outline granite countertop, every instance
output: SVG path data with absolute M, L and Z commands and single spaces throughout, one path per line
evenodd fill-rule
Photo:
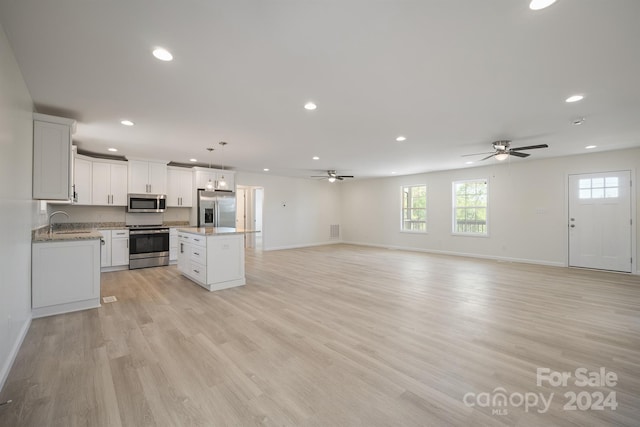
M 54 232 L 50 234 L 48 230 L 48 226 L 44 226 L 32 231 L 32 242 L 58 241 L 81 240 L 101 239 L 103 235 L 97 230 L 103 230 L 126 229 L 128 228 L 124 222 L 97 222 L 93 223 L 57 223 L 54 227 Z M 166 227 L 181 227 L 188 226 L 188 222 L 178 221 L 165 221 L 162 225 Z
M 252 233 L 258 232 L 254 230 L 249 230 L 227 227 L 187 227 L 185 228 L 178 228 L 178 232 L 182 232 L 201 235 L 205 236 L 226 235 L 230 235 Z
M 32 239 L 33 242 L 54 242 L 63 241 L 86 240 L 102 239 L 102 235 L 96 230 L 61 230 L 50 233 L 46 230 L 35 233 Z

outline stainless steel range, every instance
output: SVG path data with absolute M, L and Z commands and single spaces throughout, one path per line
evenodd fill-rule
M 129 237 L 129 269 L 136 269 L 150 267 L 169 265 L 169 228 L 158 226 L 130 226 Z
M 169 228 L 161 225 L 163 221 L 163 215 L 160 213 L 127 213 L 126 218 L 126 223 L 129 230 L 129 269 L 136 269 L 150 267 L 169 265 L 169 252 L 170 248 L 169 237 Z

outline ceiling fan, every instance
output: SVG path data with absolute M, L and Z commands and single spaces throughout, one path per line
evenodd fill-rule
M 337 180 L 343 180 L 346 178 L 354 178 L 354 176 L 348 175 L 338 175 L 336 171 L 334 170 L 327 170 L 327 175 L 319 176 L 311 176 L 314 178 L 324 178 L 328 179 L 328 181 L 333 183 Z
M 543 144 L 510 148 L 511 140 L 499 140 L 492 143 L 494 152 L 479 153 L 463 155 L 463 157 L 480 155 L 485 154 L 490 154 L 490 155 L 480 160 L 482 161 L 494 157 L 499 161 L 502 161 L 506 159 L 511 155 L 523 158 L 530 156 L 530 153 L 523 153 L 520 151 L 544 148 L 548 148 L 548 144 Z

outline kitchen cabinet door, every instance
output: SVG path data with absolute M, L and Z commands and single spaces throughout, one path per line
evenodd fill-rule
M 178 258 L 178 254 L 179 240 L 177 230 L 176 228 L 170 228 L 169 242 L 170 254 L 169 259 L 170 263 L 175 262 L 176 262 Z
M 149 176 L 148 180 L 149 184 L 149 193 L 154 194 L 167 194 L 167 165 L 162 163 L 149 162 Z
M 126 206 L 127 202 L 127 166 L 122 162 L 113 163 L 107 162 L 93 162 L 92 167 L 92 205 Z
M 128 169 L 125 163 L 117 164 L 113 163 L 110 168 L 110 185 L 112 197 L 112 205 L 117 206 L 127 206 L 127 177 Z
M 167 190 L 167 168 L 166 163 L 142 161 L 138 160 L 129 160 L 128 177 L 128 192 L 139 194 L 166 194 Z
M 112 242 L 111 235 L 111 230 L 97 230 L 102 234 L 101 245 L 101 252 L 100 263 L 101 267 L 111 267 L 111 240 Z
M 180 272 L 184 274 L 188 274 L 190 269 L 190 265 L 191 259 L 190 260 L 191 246 L 188 239 L 179 234 L 178 238 L 177 263 L 177 267 Z
M 111 247 L 111 266 L 121 266 L 129 264 L 129 234 L 128 230 L 112 230 Z
M 167 173 L 167 207 L 192 207 L 193 194 L 193 174 L 191 170 L 180 168 L 168 168 Z
M 217 179 L 217 174 L 215 170 L 211 169 L 208 170 L 197 170 L 195 173 L 196 188 L 199 189 L 212 190 L 207 188 L 207 185 L 210 179 L 214 186 Z
M 72 120 L 37 114 L 34 114 L 33 131 L 33 180 L 32 195 L 33 199 L 56 200 L 72 200 L 72 151 L 71 140 Z
M 218 190 L 235 191 L 235 173 L 230 171 L 225 171 L 221 172 L 217 172 L 216 177 L 216 189 Z M 226 187 L 220 184 L 224 181 L 226 183 Z
M 130 160 L 128 164 L 128 192 L 131 193 L 144 194 L 149 193 L 148 188 L 148 183 L 149 173 L 148 162 Z
M 110 176 L 111 172 L 109 163 L 93 162 L 92 169 L 92 205 L 110 205 L 111 198 L 110 181 Z
M 74 162 L 74 203 L 80 205 L 92 205 L 92 162 L 83 158 L 75 157 Z

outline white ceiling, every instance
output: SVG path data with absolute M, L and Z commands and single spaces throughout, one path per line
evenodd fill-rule
M 531 157 L 513 162 L 585 152 L 585 145 L 598 145 L 594 151 L 640 147 L 640 0 L 560 0 L 549 8 L 535 13 L 528 8 L 529 0 L 225 0 L 107 0 L 0 0 L 0 23 L 6 33 L 38 111 L 77 119 L 76 142 L 82 150 L 105 154 L 108 147 L 117 147 L 124 156 L 158 158 L 186 164 L 191 157 L 240 170 L 308 177 L 328 168 L 359 177 L 387 176 L 466 167 L 463 154 L 490 151 L 493 139 L 513 139 L 512 146 L 549 143 L 550 149 L 531 151 Z M 150 50 L 159 45 L 172 51 L 175 60 L 167 63 L 156 60 Z M 584 101 L 568 105 L 563 100 L 574 93 L 585 94 Z M 302 109 L 309 99 L 318 103 L 315 112 Z M 571 120 L 585 116 L 582 126 L 570 125 Z M 119 124 L 125 118 L 135 121 L 134 128 Z M 394 141 L 399 134 L 408 137 L 404 143 Z M 218 141 L 229 142 L 222 154 Z M 211 157 L 205 149 L 210 146 L 217 148 Z

